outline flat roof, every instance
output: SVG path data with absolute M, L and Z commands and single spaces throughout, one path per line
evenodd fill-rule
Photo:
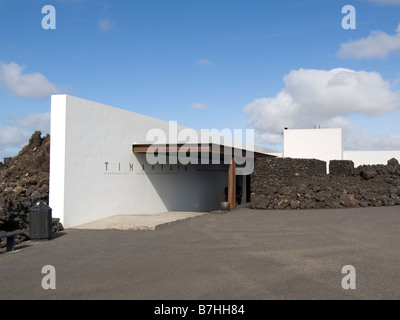
M 148 152 L 155 153 L 186 153 L 188 150 L 199 153 L 215 153 L 223 155 L 227 154 L 236 155 L 241 154 L 242 157 L 250 156 L 255 158 L 268 157 L 275 157 L 275 155 L 264 152 L 258 149 L 258 151 L 247 148 L 242 148 L 234 147 L 227 145 L 222 145 L 211 143 L 185 144 L 180 143 L 178 144 L 132 144 L 132 149 L 133 153 L 144 154 Z

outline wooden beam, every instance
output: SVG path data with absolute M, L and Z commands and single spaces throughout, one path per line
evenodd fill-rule
M 134 144 L 133 149 L 133 153 L 146 153 L 148 149 L 148 146 L 135 146 Z
M 232 160 L 230 166 L 229 164 L 228 177 L 228 201 L 230 204 L 230 208 L 236 208 L 236 164 L 234 156 L 232 156 Z

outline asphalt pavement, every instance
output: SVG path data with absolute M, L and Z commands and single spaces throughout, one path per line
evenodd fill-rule
M 204 299 L 248 300 L 305 299 L 400 299 L 400 206 L 375 208 L 269 211 L 242 208 L 223 214 L 208 214 L 166 225 L 152 231 L 90 230 L 70 229 L 55 235 L 52 240 L 35 242 L 27 241 L 17 246 L 15 252 L 6 253 L 5 248 L 0 249 L 0 299 L 143 299 L 147 300 Z M 349 275 L 353 277 L 355 289 L 343 289 L 342 280 Z M 342 273 L 343 266 L 354 266 L 354 273 Z M 43 266 L 54 266 L 54 272 L 42 273 Z M 55 289 L 44 289 L 43 283 L 54 282 Z

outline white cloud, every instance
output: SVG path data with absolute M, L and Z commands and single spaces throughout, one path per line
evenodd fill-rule
M 201 103 L 195 103 L 191 104 L 190 108 L 195 110 L 199 110 L 204 111 L 209 109 L 208 106 L 205 105 Z
M 113 25 L 112 21 L 108 18 L 106 18 L 98 21 L 98 27 L 100 31 L 105 32 L 110 31 L 108 30 L 112 29 Z
M 384 134 L 380 134 L 376 136 L 372 136 L 360 128 L 352 128 L 343 131 L 343 143 L 345 150 L 400 150 L 400 135 Z
M 324 70 L 302 69 L 292 71 L 284 78 L 285 88 L 274 97 L 258 99 L 245 106 L 244 111 L 248 116 L 256 131 L 256 138 L 260 143 L 277 144 L 282 144 L 282 132 L 285 127 L 292 128 L 313 128 L 315 124 L 324 127 L 340 127 L 348 130 L 352 129 L 352 123 L 344 117 L 351 114 L 361 114 L 369 116 L 380 116 L 388 113 L 400 107 L 400 95 L 396 92 L 392 92 L 390 84 L 382 79 L 379 73 L 373 72 L 357 71 L 339 68 L 328 71 Z
M 357 40 L 350 40 L 349 42 L 341 44 L 337 54 L 339 58 L 367 59 L 368 58 L 386 58 L 390 53 L 395 52 L 400 53 L 400 23 L 396 30 L 394 35 L 390 35 L 382 31 L 372 31 L 368 37 Z
M 198 60 L 196 63 L 196 65 L 203 66 L 207 66 L 212 65 L 212 62 L 210 60 L 206 59 L 200 59 L 202 60 Z
M 384 134 L 385 135 L 380 135 L 374 139 L 375 148 L 385 150 L 400 150 L 400 136 L 396 135 Z
M 25 67 L 13 62 L 7 64 L 7 63 L 0 62 L 0 89 L 2 86 L 6 87 L 11 94 L 17 97 L 32 98 L 43 98 L 48 97 L 52 94 L 57 94 L 61 92 L 57 87 L 57 86 L 47 80 L 47 79 L 43 74 L 39 73 L 23 74 Z
M 0 131 L 0 149 L 1 151 L 6 148 L 12 147 L 16 147 L 20 146 L 22 141 L 26 141 L 27 137 L 26 132 L 24 129 L 15 127 L 8 126 L 4 126 Z
M 50 113 L 45 113 L 43 114 L 34 114 L 19 118 L 12 116 L 8 116 L 2 119 L 3 126 L 0 130 L 0 162 L 5 157 L 14 156 L 23 146 L 27 144 L 34 131 L 41 131 L 43 135 L 44 135 L 50 132 Z
M 33 114 L 22 118 L 18 118 L 14 116 L 8 116 L 4 117 L 3 122 L 6 126 L 11 126 L 23 129 L 27 129 L 31 131 L 40 131 L 45 134 L 50 132 L 50 113 L 44 113 L 42 114 Z

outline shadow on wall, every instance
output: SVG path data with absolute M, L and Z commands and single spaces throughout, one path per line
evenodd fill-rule
M 224 201 L 223 189 L 227 184 L 227 179 L 228 165 L 220 164 L 211 164 L 207 165 L 203 164 L 158 164 L 152 165 L 148 163 L 145 155 L 141 154 L 136 156 L 142 168 L 142 173 L 148 177 L 149 181 L 160 199 L 168 211 L 200 211 L 207 212 L 218 209 L 221 201 Z

